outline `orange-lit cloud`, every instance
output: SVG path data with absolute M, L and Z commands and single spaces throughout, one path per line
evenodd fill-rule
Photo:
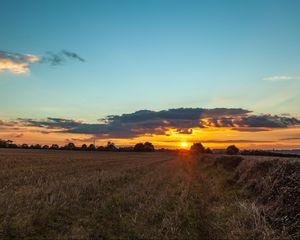
M 26 119 L 20 119 L 17 121 L 26 126 L 30 126 L 41 127 L 45 129 L 64 129 L 61 131 L 65 133 L 82 134 L 89 134 L 94 135 L 98 138 L 132 138 L 147 135 L 164 135 L 168 136 L 176 134 L 187 135 L 191 135 L 194 129 L 198 128 L 202 129 L 225 128 L 242 132 L 258 132 L 269 131 L 273 129 L 287 128 L 293 126 L 300 125 L 300 121 L 294 117 L 273 115 L 267 114 L 256 115 L 247 110 L 238 108 L 217 108 L 213 109 L 193 108 L 178 108 L 169 110 L 155 111 L 143 110 L 128 114 L 108 116 L 97 123 L 86 123 L 70 119 L 54 118 L 48 118 L 44 120 Z
M 97 123 L 87 123 L 77 120 L 57 118 L 48 118 L 44 120 L 26 119 L 19 119 L 12 121 L 0 121 L 0 138 L 7 139 L 12 139 L 19 143 L 23 142 L 30 143 L 57 143 L 62 144 L 72 141 L 78 144 L 96 142 L 99 144 L 105 144 L 108 140 L 112 140 L 117 144 L 126 146 L 134 144 L 139 141 L 150 141 L 159 147 L 168 147 L 175 148 L 180 147 L 181 142 L 186 142 L 188 146 L 195 142 L 201 142 L 212 148 L 222 148 L 229 144 L 235 144 L 242 148 L 273 148 L 277 147 L 286 148 L 293 148 L 300 147 L 300 121 L 293 117 L 284 115 L 280 116 L 266 114 L 260 115 L 256 115 L 247 110 L 241 109 L 232 109 L 218 108 L 214 109 L 192 108 L 180 108 L 160 111 L 151 111 L 145 110 L 127 114 L 109 116 Z
M 16 74 L 24 74 L 29 72 L 29 65 L 32 63 L 38 62 L 39 61 L 39 57 L 34 55 L 28 54 L 23 55 L 17 58 L 14 58 L 8 55 L 1 54 L 1 51 L 0 53 L 0 72 L 3 71 L 9 71 Z

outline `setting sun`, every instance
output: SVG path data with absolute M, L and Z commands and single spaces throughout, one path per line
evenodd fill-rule
M 186 148 L 188 146 L 187 142 L 181 142 L 180 144 L 182 148 Z

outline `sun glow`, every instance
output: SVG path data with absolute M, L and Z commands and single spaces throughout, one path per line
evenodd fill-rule
M 182 148 L 186 148 L 188 146 L 187 142 L 181 142 L 180 144 Z

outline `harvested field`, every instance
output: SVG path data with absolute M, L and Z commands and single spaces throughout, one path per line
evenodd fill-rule
M 135 239 L 290 239 L 285 231 L 277 231 L 264 215 L 258 201 L 252 196 L 248 196 L 248 174 L 245 162 L 255 160 L 254 158 L 244 159 L 237 164 L 229 163 L 230 167 L 226 168 L 227 159 L 221 164 L 213 164 L 221 157 L 212 155 L 198 156 L 174 153 L 127 153 L 105 152 L 85 152 L 34 150 L 20 150 L 0 149 L 0 239 L 7 239 Z
M 296 159 L 262 158 L 251 159 L 244 162 L 237 168 L 235 178 L 241 187 L 248 193 L 249 197 L 254 196 L 256 202 L 263 209 L 267 219 L 273 224 L 276 229 L 280 229 L 289 233 L 289 235 L 295 238 L 300 238 L 300 161 Z

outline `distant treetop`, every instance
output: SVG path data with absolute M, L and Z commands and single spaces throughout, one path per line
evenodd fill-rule
M 235 155 L 239 153 L 239 149 L 234 145 L 231 145 L 227 147 L 226 152 L 227 154 L 231 155 Z
M 200 143 L 195 143 L 191 146 L 190 151 L 193 153 L 205 153 L 205 149 L 204 146 Z

